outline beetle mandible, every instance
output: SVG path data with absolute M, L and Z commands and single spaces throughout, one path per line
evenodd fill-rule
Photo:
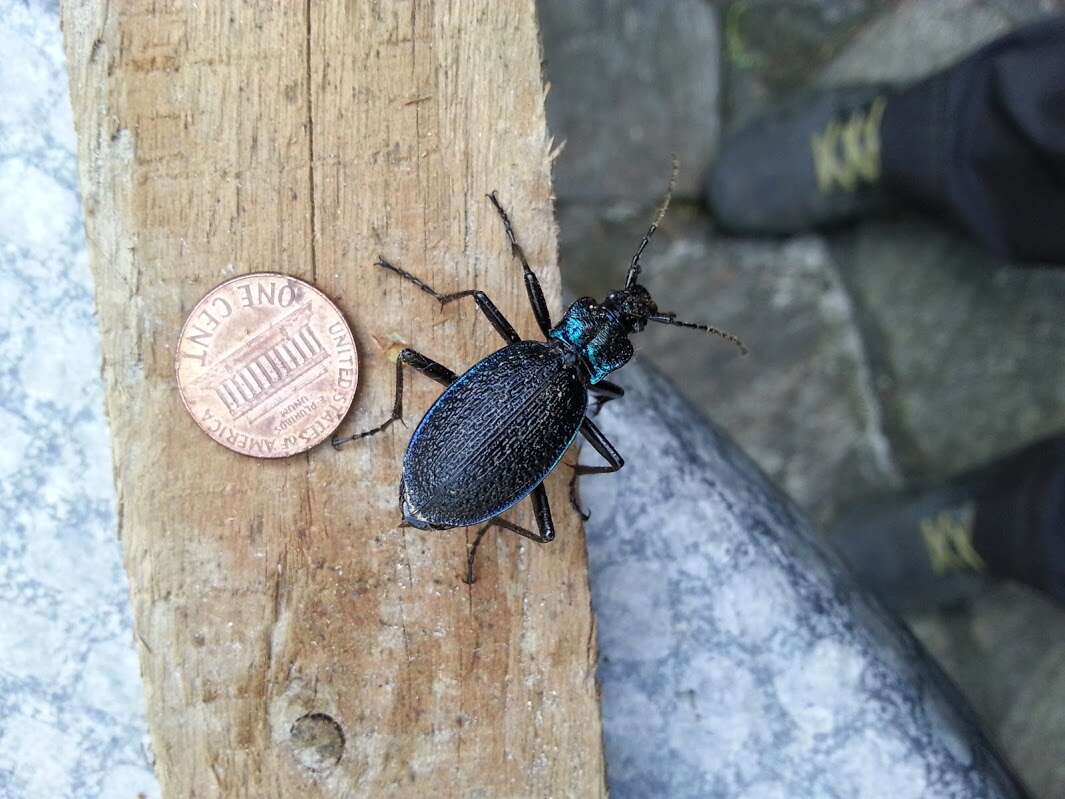
M 407 365 L 447 387 L 421 419 L 411 438 L 404 456 L 399 494 L 404 523 L 415 528 L 440 530 L 483 524 L 468 554 L 465 582 L 473 584 L 476 550 L 490 526 L 502 527 L 541 544 L 554 540 L 555 531 L 544 482 L 579 433 L 605 460 L 607 465 L 575 465 L 569 494 L 576 507 L 575 482 L 579 476 L 616 472 L 625 460 L 587 414 L 588 394 L 595 395 L 597 407 L 624 394 L 622 388 L 604 378 L 627 363 L 634 353 L 629 337 L 651 322 L 694 329 L 718 335 L 747 351 L 738 338 L 711 326 L 678 321 L 674 313 L 660 312 L 647 289 L 639 283 L 642 255 L 669 205 L 677 171 L 675 162 L 666 196 L 631 260 L 624 288 L 610 292 L 601 303 L 585 296 L 572 303 L 557 326 L 552 324 L 541 286 L 517 240 L 509 218 L 494 192 L 487 196 L 500 216 L 512 253 L 522 267 L 529 300 L 545 341 L 524 340 L 485 293 L 477 289 L 441 294 L 415 276 L 380 258 L 376 265 L 410 281 L 443 305 L 470 296 L 507 344 L 460 375 L 412 349 L 403 349 L 396 360 L 395 399 L 391 416 L 379 426 L 343 439 L 333 436 L 333 447 L 381 432 L 403 417 L 403 366 Z M 535 532 L 503 519 L 501 515 L 530 494 L 537 528 Z

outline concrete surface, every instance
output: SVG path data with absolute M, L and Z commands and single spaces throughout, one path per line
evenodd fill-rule
M 75 143 L 57 15 L 54 5 L 0 1 L 0 196 L 0 426 L 4 439 L 0 452 L 0 797 L 11 799 L 154 796 L 158 793 L 147 747 L 141 683 L 133 647 L 128 594 L 116 536 L 109 433 L 104 415 L 99 342 L 76 178 Z
M 596 422 L 628 461 L 619 474 L 584 478 L 580 489 L 589 509 L 588 546 L 592 593 L 598 628 L 608 782 L 614 799 L 823 799 L 925 799 L 929 797 L 1020 797 L 1021 792 L 939 671 L 900 623 L 865 595 L 796 509 L 725 435 L 701 418 L 663 378 L 633 364 L 618 376 L 627 396 L 606 406 Z M 598 454 L 586 446 L 581 461 L 599 463 Z

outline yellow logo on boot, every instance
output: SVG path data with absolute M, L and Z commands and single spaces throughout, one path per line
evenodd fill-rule
M 974 510 L 970 504 L 958 510 L 942 512 L 931 518 L 921 520 L 920 527 L 928 552 L 933 571 L 938 574 L 954 571 L 985 571 L 986 565 L 979 553 L 975 549 L 972 542 L 972 525 Z
M 830 193 L 835 185 L 845 191 L 853 191 L 861 179 L 874 184 L 880 177 L 880 125 L 886 105 L 885 97 L 877 97 L 865 112 L 855 111 L 846 122 L 832 121 L 821 134 L 812 134 L 811 141 L 818 187 L 822 193 Z

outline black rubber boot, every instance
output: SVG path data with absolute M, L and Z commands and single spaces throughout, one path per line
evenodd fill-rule
M 1040 441 L 940 486 L 902 492 L 854 506 L 829 530 L 829 536 L 865 586 L 899 612 L 919 611 L 963 601 L 982 591 L 995 578 L 1010 578 L 1027 585 L 1065 605 L 1065 436 Z
M 707 201 L 718 225 L 728 232 L 752 234 L 789 234 L 845 222 L 857 217 L 890 209 L 896 202 L 881 183 L 880 129 L 884 112 L 892 97 L 886 86 L 863 86 L 807 94 L 728 135 L 706 180 Z
M 948 485 L 940 487 L 907 491 L 878 498 L 849 508 L 829 531 L 829 538 L 852 568 L 859 582 L 895 611 L 901 613 L 917 612 L 957 604 L 981 593 L 992 582 L 987 564 L 973 546 L 972 536 L 975 508 L 974 493 L 963 486 Z

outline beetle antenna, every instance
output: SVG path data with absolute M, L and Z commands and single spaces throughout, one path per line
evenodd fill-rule
M 651 321 L 673 326 L 699 330 L 718 336 L 732 343 L 738 347 L 743 355 L 747 355 L 749 351 L 739 338 L 727 332 L 721 330 L 712 326 L 685 322 L 676 319 L 674 313 L 662 313 L 660 314 L 652 314 L 647 318 Z
M 643 252 L 665 214 L 670 202 L 675 185 L 679 167 L 678 158 L 673 154 L 671 176 L 664 199 L 658 208 L 652 223 L 642 239 L 640 244 L 632 259 L 626 281 L 626 288 L 630 288 L 637 283 L 641 270 L 640 258 Z

